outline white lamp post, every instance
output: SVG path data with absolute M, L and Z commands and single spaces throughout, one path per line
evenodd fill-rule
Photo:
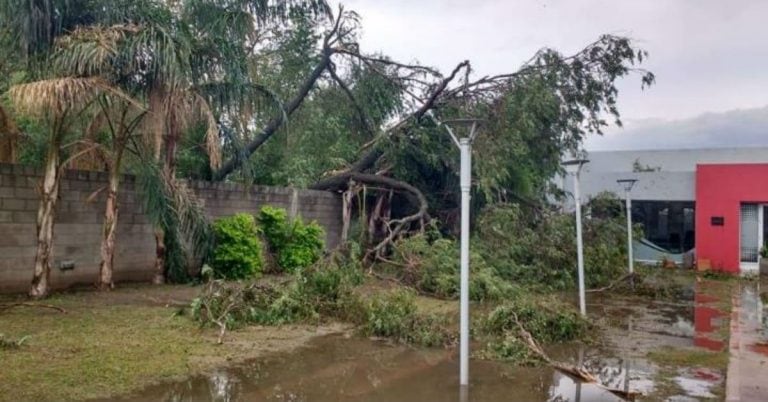
M 637 180 L 638 179 L 620 179 L 616 182 L 623 187 L 625 192 L 625 200 L 627 219 L 627 228 L 628 250 L 628 264 L 629 274 L 633 275 L 634 272 L 633 267 L 633 239 L 632 228 L 631 205 L 631 200 L 630 193 Z
M 581 216 L 581 205 L 579 183 L 579 178 L 580 172 L 584 164 L 590 162 L 585 159 L 573 159 L 562 163 L 566 171 L 574 176 L 574 197 L 576 216 L 577 248 L 578 277 L 579 287 L 579 305 L 582 316 L 586 316 L 585 286 L 584 279 L 584 269 L 583 246 Z
M 471 174 L 471 145 L 477 133 L 477 128 L 480 121 L 476 119 L 459 119 L 446 122 L 445 127 L 454 142 L 460 150 L 460 174 L 461 208 L 460 263 L 460 385 L 463 389 L 468 386 L 469 372 L 469 265 L 470 206 Z M 464 138 L 458 138 L 448 124 L 467 127 L 470 135 Z

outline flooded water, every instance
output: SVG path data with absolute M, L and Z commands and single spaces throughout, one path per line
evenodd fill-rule
M 156 386 L 123 400 L 130 401 L 160 400 L 167 401 L 368 401 L 462 401 L 458 385 L 457 359 L 454 352 L 449 350 L 423 350 L 355 337 L 333 335 L 317 339 L 304 349 L 291 353 L 275 355 L 269 358 L 176 383 Z M 473 361 L 471 367 L 472 378 L 471 393 L 466 400 L 477 401 L 539 400 L 562 401 L 570 400 L 613 401 L 621 400 L 594 385 L 578 383 L 548 368 L 517 368 L 489 361 Z M 625 368 L 619 367 L 617 371 L 601 373 L 620 382 Z
M 278 354 L 246 364 L 178 382 L 154 386 L 119 400 L 128 401 L 289 401 L 293 402 L 368 401 L 475 401 L 621 401 L 619 397 L 594 384 L 580 383 L 548 367 L 515 367 L 507 364 L 474 359 L 471 363 L 471 383 L 468 397 L 459 393 L 457 356 L 454 350 L 420 349 L 347 335 L 333 335 L 316 339 L 306 347 L 290 353 Z M 598 378 L 603 385 L 616 389 L 640 391 L 644 396 L 638 400 L 690 401 L 716 397 L 722 391 L 725 373 L 719 370 L 690 367 L 661 368 L 647 358 L 648 352 L 665 347 L 680 348 L 698 348 L 720 351 L 727 347 L 722 337 L 726 314 L 718 308 L 724 292 L 707 287 L 714 285 L 698 283 L 692 286 L 689 299 L 672 302 L 608 295 L 590 297 L 588 305 L 591 317 L 607 317 L 605 336 L 596 346 L 560 345 L 547 351 L 554 359 L 583 367 Z

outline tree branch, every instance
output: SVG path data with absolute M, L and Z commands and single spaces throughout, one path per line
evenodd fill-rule
M 331 55 L 335 52 L 330 48 L 325 48 L 321 59 L 303 83 L 295 95 L 289 102 L 285 104 L 280 114 L 273 117 L 259 133 L 246 145 L 245 150 L 246 157 L 235 156 L 226 161 L 212 176 L 214 181 L 218 181 L 222 180 L 245 162 L 246 158 L 251 155 L 275 133 L 286 121 L 286 117 L 291 115 L 301 104 L 328 66 L 331 61 Z
M 367 252 L 364 259 L 369 260 L 370 256 L 380 257 L 388 245 L 391 245 L 396 238 L 413 223 L 418 221 L 422 222 L 429 219 L 428 210 L 428 201 L 421 191 L 417 188 L 405 182 L 384 176 L 355 172 L 346 172 L 332 177 L 320 186 L 316 184 L 310 187 L 311 189 L 322 190 L 339 190 L 349 185 L 350 182 L 356 182 L 381 185 L 393 190 L 404 192 L 408 197 L 417 207 L 417 211 L 410 215 L 398 219 L 394 219 L 386 223 L 388 227 L 389 231 L 388 235 L 374 247 Z
M 448 77 L 441 80 L 421 107 L 395 124 L 382 135 L 395 131 L 404 127 L 412 120 L 418 121 L 430 110 L 434 107 L 439 98 L 445 91 L 450 82 L 454 80 L 458 73 L 463 69 L 469 67 L 469 61 L 465 60 L 457 65 Z M 369 150 L 349 168 L 347 172 L 340 174 L 343 176 L 350 172 L 362 172 L 371 168 L 376 162 L 383 155 L 383 151 L 374 143 Z M 331 188 L 337 181 L 335 176 L 320 180 L 311 187 L 313 188 Z

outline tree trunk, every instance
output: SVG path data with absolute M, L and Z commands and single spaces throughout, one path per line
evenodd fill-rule
M 37 219 L 37 248 L 35 257 L 34 272 L 29 296 L 35 298 L 43 298 L 49 294 L 49 281 L 53 247 L 53 234 L 56 204 L 58 196 L 59 184 L 59 146 L 58 141 L 53 141 L 49 146 L 44 176 L 41 188 L 41 196 Z
M 165 283 L 165 253 L 164 232 L 162 228 L 156 226 L 155 231 L 156 249 L 155 272 L 153 279 L 153 284 L 159 285 Z
M 172 180 L 175 176 L 175 157 L 176 147 L 180 137 L 178 130 L 177 119 L 174 113 L 170 113 L 167 118 L 168 133 L 164 137 L 165 153 L 163 161 L 162 174 L 165 180 Z M 153 284 L 159 285 L 166 283 L 166 271 L 165 267 L 166 257 L 165 233 L 164 228 L 160 226 L 155 226 L 155 232 L 156 248 L 155 271 L 153 280 Z
M 115 236 L 118 219 L 118 203 L 117 199 L 119 182 L 119 169 L 113 166 L 109 173 L 109 180 L 103 228 L 103 234 L 101 246 L 101 260 L 98 280 L 96 285 L 99 290 L 108 290 L 114 288 L 113 279 L 114 255 L 115 251 Z

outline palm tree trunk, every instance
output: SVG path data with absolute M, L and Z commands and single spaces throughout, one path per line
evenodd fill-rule
M 115 236 L 118 220 L 118 204 L 117 200 L 119 181 L 119 167 L 113 166 L 110 173 L 103 227 L 103 235 L 101 247 L 101 260 L 98 280 L 96 285 L 99 290 L 108 290 L 114 287 L 113 280 L 114 255 L 115 251 Z
M 168 134 L 164 135 L 165 155 L 163 161 L 162 173 L 166 179 L 172 179 L 175 175 L 175 158 L 176 146 L 178 139 L 176 117 L 173 113 L 169 113 L 168 117 Z M 154 284 L 161 284 L 165 283 L 166 277 L 166 271 L 165 267 L 166 257 L 165 233 L 163 227 L 157 226 L 155 230 L 156 250 L 155 273 L 153 281 Z M 160 154 L 156 154 L 158 158 Z
M 49 281 L 53 247 L 53 234 L 55 215 L 55 211 L 59 188 L 59 165 L 60 161 L 59 150 L 59 144 L 54 133 L 54 139 L 49 145 L 44 176 L 41 191 L 41 197 L 37 219 L 37 247 L 34 268 L 34 274 L 29 295 L 34 298 L 43 298 L 49 294 Z
M 156 249 L 155 272 L 153 280 L 153 284 L 165 284 L 165 252 L 166 250 L 164 240 L 164 232 L 162 228 L 156 226 L 155 231 Z

